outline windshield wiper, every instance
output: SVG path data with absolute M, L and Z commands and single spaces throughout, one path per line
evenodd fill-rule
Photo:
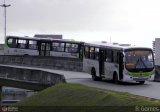
M 142 67 L 142 64 L 143 64 L 144 67 L 146 70 L 147 67 L 146 65 L 142 59 L 141 56 L 138 59 L 135 65 L 135 69 L 136 69 L 136 67 L 137 67 L 138 63 L 140 63 L 139 65 Z M 140 63 L 140 62 L 142 62 Z M 141 63 L 143 63 L 141 64 Z
M 143 64 L 146 70 L 147 67 L 145 63 L 144 62 L 140 56 L 140 59 Z
M 134 69 L 136 69 L 137 65 L 139 61 L 139 57 L 135 65 Z

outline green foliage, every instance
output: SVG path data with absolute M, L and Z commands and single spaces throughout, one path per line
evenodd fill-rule
M 138 96 L 132 95 L 128 93 L 121 92 L 117 92 L 106 90 L 90 87 L 85 86 L 78 84 L 61 84 L 48 88 L 45 90 L 35 94 L 28 98 L 14 105 L 15 106 L 19 106 L 23 111 L 21 112 L 36 112 L 34 111 L 43 112 L 47 112 L 47 108 L 49 112 L 52 110 L 57 110 L 63 112 L 64 110 L 68 110 L 71 109 L 73 111 L 78 110 L 81 112 L 85 111 L 85 112 L 89 110 L 90 111 L 92 112 L 97 111 L 105 111 L 106 109 L 113 112 L 118 110 L 124 112 L 124 110 L 129 111 L 133 111 L 135 108 L 135 106 L 156 106 L 160 105 L 160 100 L 156 100 Z M 28 107 L 27 109 L 25 108 Z

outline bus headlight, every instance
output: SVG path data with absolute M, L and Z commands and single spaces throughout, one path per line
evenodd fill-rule
M 133 75 L 128 73 L 128 71 L 126 70 L 124 70 L 124 75 L 130 76 L 133 77 Z

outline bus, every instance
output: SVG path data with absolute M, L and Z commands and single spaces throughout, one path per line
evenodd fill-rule
M 137 82 L 141 84 L 144 84 L 146 80 L 154 80 L 154 71 L 155 73 L 154 64 L 154 56 L 151 48 L 143 47 L 138 47 L 122 44 L 115 43 L 99 42 L 94 42 L 92 43 L 85 43 L 84 46 L 84 50 L 83 67 L 83 71 L 88 73 L 92 75 L 92 79 L 96 81 L 98 80 L 107 79 L 112 80 L 117 84 L 122 81 L 127 81 L 125 82 L 132 81 Z
M 25 37 L 11 36 L 7 36 L 5 40 L 4 51 L 4 55 L 14 55 L 37 56 L 54 56 L 61 57 L 78 58 L 82 58 L 83 54 L 83 42 L 75 41 L 66 40 L 60 39 L 59 40 L 48 38 L 43 38 Z

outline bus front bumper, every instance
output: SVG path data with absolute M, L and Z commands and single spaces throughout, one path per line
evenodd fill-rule
M 153 81 L 154 79 L 155 74 L 154 76 L 154 74 L 146 77 L 134 77 L 130 75 L 124 75 L 123 80 L 124 81 L 147 81 L 145 80 Z

